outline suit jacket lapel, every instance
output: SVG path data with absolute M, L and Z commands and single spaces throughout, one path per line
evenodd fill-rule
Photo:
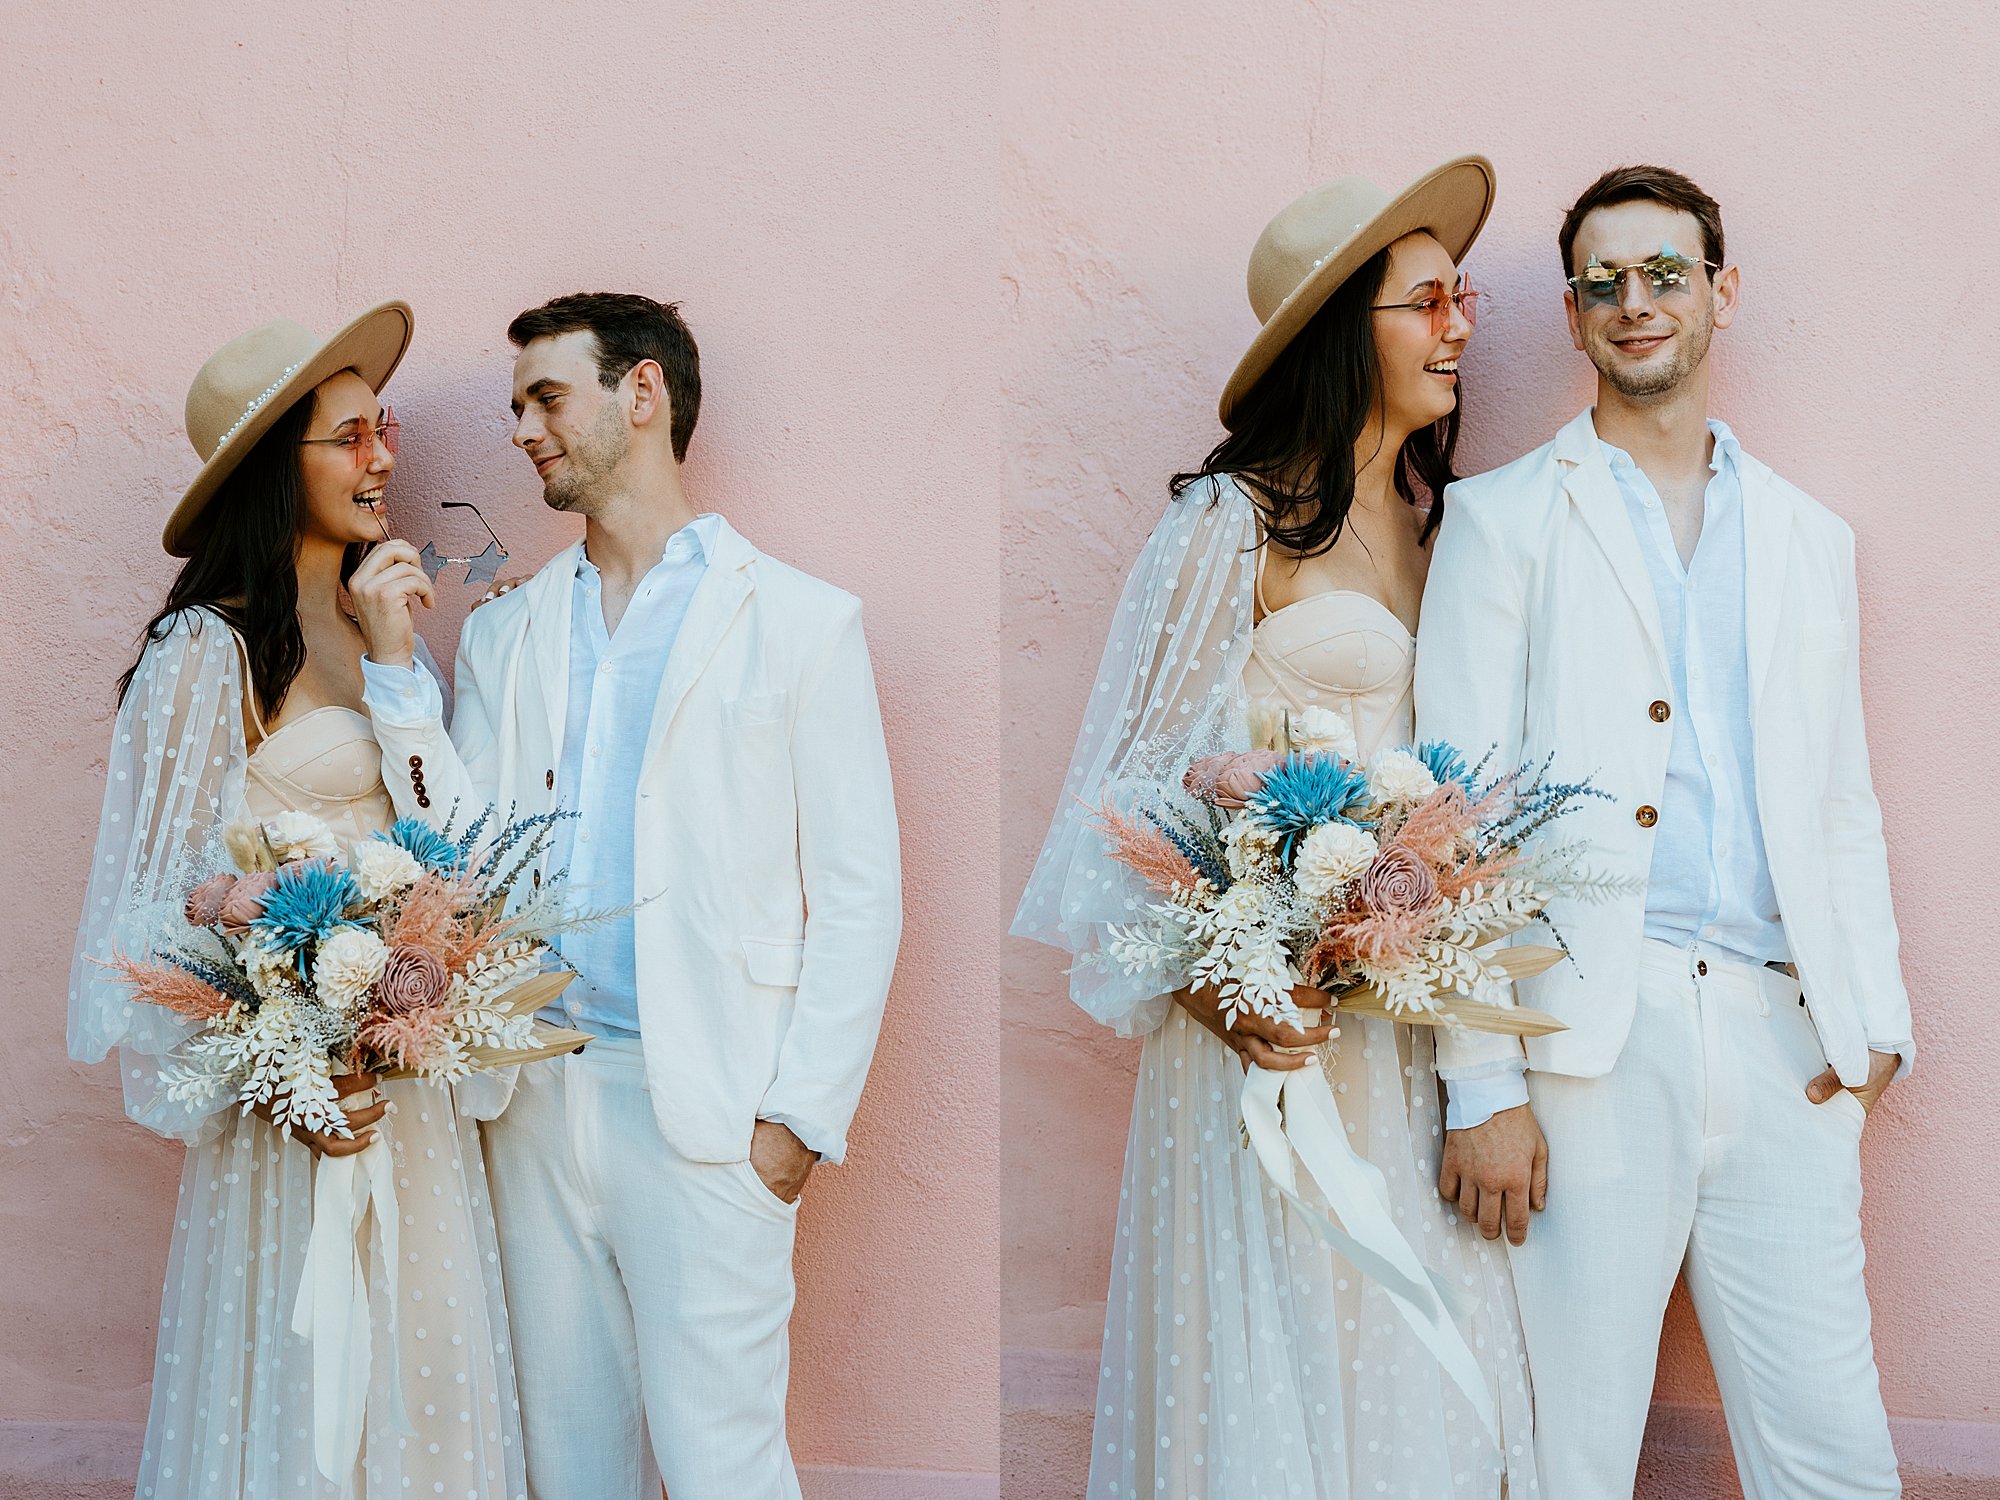
M 1738 451 L 1744 545 L 1745 631 L 1752 713 L 1761 701 L 1778 640 L 1793 514 L 1791 499 L 1774 481 L 1769 468 Z
M 1653 583 L 1618 486 L 1598 442 L 1589 410 L 1564 427 L 1556 441 L 1555 457 L 1563 472 L 1564 490 L 1604 554 L 1642 624 L 1660 671 L 1665 672 L 1668 664 Z
M 554 769 L 560 757 L 566 720 L 571 628 L 577 566 L 583 547 L 578 542 L 551 560 L 527 587 L 536 591 L 529 600 L 527 633 L 523 651 L 524 689 L 542 709 L 538 718 L 523 714 L 523 728 L 541 727 L 547 736 L 540 746 L 525 743 L 521 774 L 537 778 Z
M 674 643 L 648 732 L 647 750 L 641 773 L 646 774 L 682 701 L 718 649 L 730 625 L 753 589 L 750 566 L 758 554 L 752 546 L 718 517 L 713 550 Z

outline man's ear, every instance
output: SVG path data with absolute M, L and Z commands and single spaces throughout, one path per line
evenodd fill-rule
M 627 378 L 630 384 L 630 417 L 635 426 L 651 426 L 657 424 L 670 428 L 672 418 L 671 405 L 662 368 L 656 361 L 647 358 L 635 365 Z
M 1714 309 L 1713 323 L 1716 328 L 1726 328 L 1732 323 L 1740 302 L 1740 278 L 1738 268 L 1732 264 L 1715 275 L 1713 287 Z

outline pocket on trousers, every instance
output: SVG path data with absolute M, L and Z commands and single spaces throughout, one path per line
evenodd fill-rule
M 779 1197 L 767 1186 L 748 1158 L 729 1165 L 753 1198 L 765 1211 L 773 1213 L 788 1221 L 796 1216 L 798 1206 L 797 1199 L 789 1203 Z
M 1866 1126 L 1867 1110 L 1858 1097 L 1850 1089 L 1842 1088 L 1820 1107 L 1831 1110 L 1838 1109 L 1849 1116 L 1857 1133 Z

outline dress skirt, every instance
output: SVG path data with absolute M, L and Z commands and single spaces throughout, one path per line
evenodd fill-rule
M 400 1245 L 393 1338 L 412 1432 L 398 1432 L 389 1419 L 390 1319 L 373 1212 L 358 1233 L 367 1239 L 372 1311 L 371 1390 L 360 1458 L 352 1474 L 331 1483 L 314 1468 L 312 1347 L 290 1330 L 310 1230 L 315 1161 L 309 1149 L 256 1115 L 226 1114 L 217 1129 L 188 1151 L 180 1186 L 161 1314 L 152 1400 L 137 1495 L 140 1500 L 395 1500 L 443 1495 L 455 1500 L 527 1500 L 520 1418 L 492 1218 L 476 1122 L 458 1117 L 448 1085 L 398 1080 L 381 1086 L 396 1108 L 380 1124 L 394 1159 Z
M 1266 1181 L 1239 1128 L 1243 1069 L 1234 1053 L 1177 1007 L 1144 1043 L 1126 1152 L 1095 1421 L 1089 1500 L 1377 1500 L 1524 1500 L 1535 1495 L 1531 1394 L 1504 1242 L 1487 1242 L 1436 1195 L 1443 1117 L 1429 1029 L 1349 1017 L 1322 1056 L 1351 1144 L 1384 1172 L 1397 1222 L 1425 1261 L 1465 1294 L 1461 1325 L 1495 1396 L 1501 1440 L 1497 1448 L 1383 1290 L 1349 1267 Z

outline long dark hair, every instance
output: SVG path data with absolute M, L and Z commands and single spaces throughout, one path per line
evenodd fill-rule
M 162 606 L 146 627 L 141 649 L 166 637 L 174 615 L 201 606 L 221 616 L 246 642 L 260 715 L 267 719 L 277 713 L 307 658 L 298 614 L 297 552 L 308 514 L 300 447 L 315 413 L 316 392 L 310 391 L 286 410 L 221 484 L 202 516 L 188 557 Z M 137 659 L 118 681 L 119 702 L 127 695 L 139 665 Z M 351 548 L 342 568 L 344 579 L 359 561 L 359 548 Z
M 1338 542 L 1353 502 L 1357 471 L 1354 446 L 1383 401 L 1378 353 L 1370 310 L 1386 279 L 1390 253 L 1385 248 L 1346 279 L 1252 387 L 1235 411 L 1235 430 L 1214 447 L 1197 470 L 1173 475 L 1170 491 L 1177 497 L 1206 476 L 1235 476 L 1256 500 L 1267 537 L 1284 551 L 1305 557 L 1324 554 Z M 1398 495 L 1414 504 L 1420 485 L 1433 502 L 1420 539 L 1427 542 L 1441 521 L 1443 488 L 1458 478 L 1453 462 L 1463 403 L 1463 386 L 1450 414 L 1411 434 L 1396 457 L 1393 482 Z

